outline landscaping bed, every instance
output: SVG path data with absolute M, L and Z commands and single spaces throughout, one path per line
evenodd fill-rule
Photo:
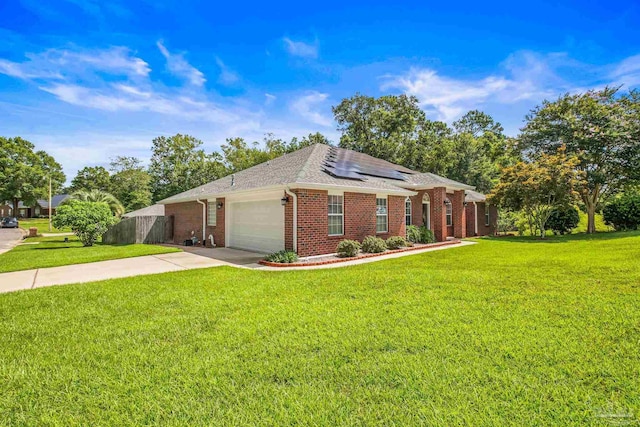
M 264 260 L 258 261 L 262 265 L 273 267 L 305 267 L 330 264 L 338 263 L 362 259 L 382 256 L 396 253 L 414 251 L 428 248 L 451 245 L 460 243 L 459 239 L 453 241 L 449 241 L 426 244 L 421 244 L 417 243 L 410 247 L 404 247 L 399 249 L 389 250 L 378 253 L 366 253 L 360 252 L 356 257 L 339 257 L 335 254 L 330 254 L 325 256 L 309 258 L 310 259 L 300 259 L 299 261 L 291 263 L 286 263 L 272 262 Z

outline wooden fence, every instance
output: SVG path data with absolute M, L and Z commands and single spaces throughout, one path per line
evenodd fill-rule
M 108 244 L 123 244 L 144 243 L 148 244 L 163 243 L 165 240 L 165 216 L 137 216 L 139 217 L 125 218 L 105 232 L 102 237 L 102 242 Z

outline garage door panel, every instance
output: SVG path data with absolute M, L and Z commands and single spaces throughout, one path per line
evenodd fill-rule
M 274 252 L 284 249 L 284 210 L 279 199 L 250 202 L 237 202 L 230 205 L 231 216 L 230 221 L 230 242 L 229 246 L 262 252 Z

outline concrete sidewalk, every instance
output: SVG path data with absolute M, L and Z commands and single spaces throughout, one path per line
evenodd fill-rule
M 172 253 L 137 257 L 90 263 L 13 272 L 0 274 L 0 293 L 64 284 L 80 283 L 150 274 L 227 265 L 238 267 L 242 266 L 216 259 L 200 256 L 185 252 Z
M 337 268 L 380 261 L 393 258 L 415 255 L 427 252 L 450 249 L 475 244 L 475 242 L 462 241 L 455 245 L 432 247 L 419 250 L 382 255 L 378 257 L 366 258 L 332 264 L 303 267 L 271 267 L 263 266 L 257 263 L 265 255 L 246 251 L 229 248 L 195 248 L 188 251 L 156 255 L 144 256 L 114 260 L 13 272 L 0 274 L 0 293 L 58 285 L 91 282 L 95 281 L 202 268 L 229 266 L 271 271 L 304 270 L 331 268 Z

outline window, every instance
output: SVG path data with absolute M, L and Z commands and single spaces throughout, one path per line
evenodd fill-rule
M 344 221 L 343 200 L 343 196 L 337 195 L 328 195 L 328 234 L 331 236 L 343 235 Z
M 485 204 L 485 225 L 488 226 L 490 225 L 490 213 L 489 206 Z
M 405 225 L 408 226 L 412 224 L 412 206 L 411 201 L 408 197 L 405 202 Z
M 453 225 L 452 218 L 452 205 L 450 200 L 448 199 L 447 198 L 445 202 L 446 206 L 446 224 L 447 226 L 451 226 Z
M 385 198 L 376 198 L 376 233 L 386 233 L 388 230 L 387 200 L 386 198 Z
M 211 202 L 208 202 L 208 209 L 207 222 L 208 226 L 216 226 L 216 215 L 217 205 L 215 201 Z

